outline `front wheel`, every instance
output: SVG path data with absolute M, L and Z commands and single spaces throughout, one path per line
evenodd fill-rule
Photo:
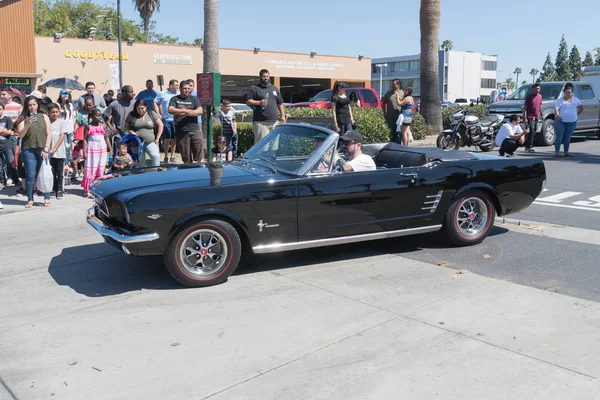
M 482 191 L 474 190 L 465 193 L 452 203 L 447 212 L 444 224 L 445 229 L 451 242 L 458 246 L 464 246 L 477 244 L 483 241 L 488 235 L 492 228 L 495 218 L 495 209 L 488 195 Z
M 482 141 L 479 145 L 480 150 L 483 152 L 488 152 L 494 149 L 495 145 L 496 144 L 492 141 L 493 142 L 487 141 L 483 142 Z
M 453 150 L 451 149 L 458 150 L 460 147 L 460 139 L 457 134 L 456 134 L 452 132 L 450 133 L 442 133 L 438 139 L 439 142 L 438 147 L 443 149 L 446 150 Z M 440 139 L 441 136 L 441 141 Z
M 169 272 L 179 283 L 189 287 L 200 287 L 214 285 L 225 282 L 238 266 L 241 255 L 241 241 L 238 233 L 235 228 L 225 221 L 215 219 L 193 220 L 184 226 L 171 240 L 164 255 L 165 264 Z
M 555 135 L 554 120 L 549 118 L 543 121 L 542 126 L 541 135 L 536 135 L 536 140 L 539 145 L 546 146 L 550 146 L 554 144 L 555 140 Z

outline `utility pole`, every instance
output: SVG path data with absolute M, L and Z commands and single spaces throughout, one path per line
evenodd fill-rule
M 122 60 L 122 42 L 121 19 L 121 12 L 120 5 L 121 1 L 117 0 L 117 14 L 118 36 L 118 49 L 119 81 L 119 89 L 123 87 L 123 81 Z
M 387 67 L 387 63 L 382 63 L 384 64 L 378 64 L 374 65 L 380 70 L 380 80 L 379 94 L 380 100 L 382 97 L 382 71 L 383 67 Z

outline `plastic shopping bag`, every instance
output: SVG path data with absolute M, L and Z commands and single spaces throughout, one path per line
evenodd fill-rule
M 37 182 L 36 180 L 37 189 L 43 193 L 48 193 L 52 191 L 53 185 L 53 176 L 52 169 L 50 165 L 49 158 L 44 159 L 38 175 Z
M 401 127 L 404 121 L 404 116 L 401 112 L 396 122 L 396 132 L 401 132 Z

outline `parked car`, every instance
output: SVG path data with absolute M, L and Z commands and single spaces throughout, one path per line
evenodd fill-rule
M 377 93 L 371 88 L 347 88 L 346 93 L 349 98 L 352 93 L 355 93 L 360 102 L 362 107 L 371 108 L 381 108 L 382 105 Z M 329 89 L 320 92 L 307 102 L 293 103 L 289 107 L 293 108 L 298 107 L 321 108 L 331 108 L 330 104 L 333 90 Z
M 471 98 L 458 98 L 454 100 L 455 105 L 463 106 L 472 105 L 478 104 L 478 103 L 477 99 Z
M 518 212 L 529 206 L 541 192 L 546 179 L 543 160 L 528 157 L 508 158 L 433 148 L 407 148 L 394 143 L 366 144 L 363 151 L 373 158 L 378 169 L 360 172 L 341 172 L 342 163 L 336 153 L 340 143 L 339 135 L 331 130 L 312 125 L 287 123 L 279 126 L 236 161 L 223 164 L 170 165 L 115 173 L 96 180 L 91 187 L 95 205 L 88 210 L 87 221 L 107 242 L 125 253 L 137 256 L 162 255 L 167 268 L 175 279 L 185 286 L 206 286 L 224 282 L 235 270 L 243 254 L 279 252 L 340 244 L 366 241 L 442 230 L 454 245 L 472 245 L 482 242 L 492 230 L 495 217 Z
M 584 109 L 583 113 L 579 116 L 575 136 L 583 136 L 596 135 L 600 138 L 600 102 L 591 84 L 584 81 L 573 81 L 574 89 L 574 95 L 578 97 L 583 103 Z M 538 131 L 543 133 L 536 135 L 536 140 L 538 145 L 544 145 L 548 146 L 553 144 L 555 139 L 554 127 L 555 105 L 556 100 L 561 97 L 564 86 L 566 82 L 541 82 L 540 86 L 542 98 L 542 106 L 543 122 L 538 125 Z M 500 114 L 505 116 L 505 122 L 512 114 L 523 115 L 524 101 L 527 95 L 532 92 L 532 84 L 527 84 L 520 87 L 514 92 L 504 101 L 491 104 L 485 110 L 485 115 L 496 114 Z

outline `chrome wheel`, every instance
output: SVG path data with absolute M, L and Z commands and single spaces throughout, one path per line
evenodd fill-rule
M 222 269 L 227 258 L 228 254 L 228 248 L 225 240 L 221 234 L 210 229 L 199 229 L 192 232 L 183 239 L 179 257 L 182 265 L 191 274 L 200 277 L 213 275 Z
M 459 145 L 458 140 L 459 142 L 458 136 L 451 134 L 444 136 L 441 141 L 441 147 L 444 149 L 458 149 Z
M 554 141 L 555 135 L 555 128 L 553 122 L 552 124 L 548 124 L 547 127 L 545 134 L 545 138 L 548 143 L 550 143 Z
M 484 201 L 477 197 L 470 197 L 465 199 L 459 204 L 457 213 L 456 214 L 456 223 L 461 235 L 467 238 L 475 238 L 481 235 L 486 229 L 488 221 L 488 210 Z

